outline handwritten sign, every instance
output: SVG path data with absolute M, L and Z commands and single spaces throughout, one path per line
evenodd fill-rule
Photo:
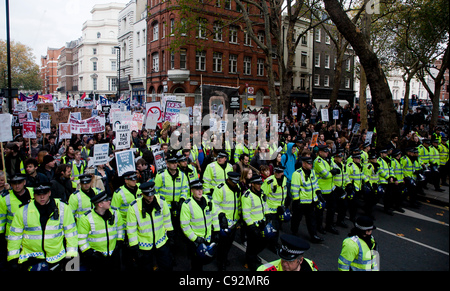
M 36 138 L 36 122 L 32 121 L 26 121 L 24 122 L 23 123 L 23 137 L 26 138 Z

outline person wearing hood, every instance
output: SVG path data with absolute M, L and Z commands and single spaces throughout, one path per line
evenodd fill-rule
M 291 184 L 292 174 L 294 173 L 295 169 L 296 158 L 294 154 L 295 152 L 295 143 L 291 142 L 287 144 L 287 150 L 285 154 L 281 157 L 281 165 L 286 168 L 284 170 L 284 175 L 287 179 L 287 194 L 290 200 L 291 198 Z

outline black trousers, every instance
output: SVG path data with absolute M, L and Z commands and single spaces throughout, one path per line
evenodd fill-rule
M 225 236 L 220 235 L 219 238 L 218 244 L 217 259 L 219 265 L 223 265 L 226 264 L 227 258 L 233 242 L 235 238 L 237 229 L 236 225 L 233 226 L 233 227 L 229 229 L 229 233 Z
M 155 261 L 159 271 L 172 271 L 173 268 L 171 251 L 167 243 L 159 248 L 154 248 L 150 250 L 139 250 L 139 254 L 137 260 L 138 271 L 153 271 L 154 269 Z
M 297 234 L 299 226 L 303 216 L 305 216 L 306 223 L 308 232 L 311 237 L 315 236 L 317 233 L 316 211 L 316 207 L 313 203 L 308 204 L 304 204 L 300 203 L 297 207 L 293 205 L 292 209 L 291 230 L 293 234 Z
M 332 193 L 326 194 L 322 194 L 323 198 L 325 199 L 326 205 L 325 210 L 326 208 L 326 216 L 325 221 L 326 227 L 330 227 L 334 225 L 334 217 L 336 212 L 337 206 L 337 196 L 335 191 L 330 192 Z M 316 216 L 317 218 L 317 226 L 320 227 L 323 225 L 323 219 L 324 209 L 318 209 L 316 210 L 317 214 Z
M 258 258 L 258 254 L 267 247 L 268 243 L 268 240 L 260 235 L 255 234 L 248 226 L 246 229 L 247 242 L 246 255 L 245 253 L 246 262 L 250 271 L 256 271 L 260 264 L 260 260 Z
M 348 204 L 349 220 L 353 222 L 356 220 L 356 216 L 358 209 L 358 202 L 360 198 L 361 200 L 361 191 L 355 191 L 355 193 L 352 199 L 348 199 Z

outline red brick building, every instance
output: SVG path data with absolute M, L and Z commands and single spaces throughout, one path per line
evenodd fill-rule
M 207 0 L 199 1 L 197 10 L 187 16 L 183 16 L 183 11 L 176 3 L 157 0 L 148 0 L 147 32 L 147 96 L 157 96 L 161 94 L 182 96 L 184 94 L 186 106 L 191 106 L 200 102 L 200 85 L 204 84 L 239 87 L 239 93 L 245 96 L 246 86 L 253 88 L 255 100 L 249 101 L 248 105 L 260 106 L 270 104 L 266 69 L 264 65 L 266 56 L 245 31 L 246 25 L 236 21 L 242 14 L 234 1 L 228 0 Z M 263 19 L 255 16 L 253 20 L 262 24 L 253 26 L 255 34 L 264 41 Z M 258 14 L 257 11 L 250 11 L 251 14 Z
M 47 55 L 41 57 L 41 61 L 40 74 L 42 82 L 42 94 L 57 94 L 58 82 L 57 68 L 58 66 L 58 59 L 64 47 L 58 49 L 54 48 L 47 48 Z
M 444 74 L 444 84 L 442 85 L 439 98 L 440 102 L 449 102 L 449 95 L 450 91 L 449 82 L 449 69 L 447 69 Z M 442 65 L 442 59 L 440 59 L 435 61 L 435 65 L 437 69 L 440 69 Z

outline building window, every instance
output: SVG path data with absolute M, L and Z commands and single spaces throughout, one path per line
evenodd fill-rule
M 315 53 L 315 57 L 314 64 L 315 62 L 315 67 L 320 67 L 320 53 Z
M 93 48 L 93 55 L 96 55 L 97 53 L 97 49 L 95 48 Z
M 158 72 L 159 70 L 159 54 L 156 52 L 152 54 L 152 71 L 154 72 Z
M 330 76 L 326 75 L 324 77 L 324 85 L 325 87 L 329 87 L 329 77 Z
M 111 50 L 111 54 L 114 54 L 115 56 L 116 52 L 116 48 L 112 47 Z
M 264 44 L 265 33 L 264 31 L 260 31 L 257 33 L 257 37 L 259 41 L 263 44 Z
M 97 34 L 97 38 L 101 38 L 101 33 L 99 31 Z
M 307 66 L 307 52 L 302 51 L 301 54 L 301 67 L 306 68 Z
M 308 35 L 304 34 L 301 39 L 301 43 L 303 46 L 307 46 L 307 36 Z
M 325 68 L 329 69 L 330 67 L 330 55 L 325 55 Z
M 142 62 L 143 73 L 145 76 L 146 72 L 146 59 L 144 58 L 143 57 Z
M 326 44 L 330 44 L 330 36 L 329 35 L 325 35 L 325 42 Z
M 93 71 L 97 71 L 97 62 L 93 62 Z
M 229 57 L 229 73 L 237 73 L 237 55 L 233 54 L 230 54 Z
M 320 86 L 320 75 L 316 74 L 314 76 L 314 85 L 316 86 Z
M 186 69 L 187 67 L 187 50 L 185 49 L 181 49 L 180 52 L 180 69 Z
M 222 30 L 223 32 L 222 26 L 220 22 L 216 21 L 213 25 L 214 35 L 214 40 L 217 41 L 222 41 L 222 37 L 223 33 Z
M 320 28 L 317 28 L 315 31 L 315 41 L 317 42 L 321 42 L 321 32 Z
M 117 62 L 114 60 L 112 60 L 111 63 L 111 71 L 116 71 L 117 69 Z
M 231 0 L 225 0 L 224 3 L 224 8 L 226 9 L 231 10 Z
M 244 75 L 251 75 L 251 57 L 249 56 L 245 56 L 244 59 L 244 66 L 243 71 Z
M 246 31 L 244 34 L 244 45 L 249 46 L 251 46 L 251 38 L 248 32 Z
M 202 18 L 198 18 L 200 19 L 197 19 L 198 25 L 197 30 L 197 37 L 202 38 L 206 38 L 206 30 L 207 20 Z
M 156 21 L 153 25 L 153 41 L 154 41 L 159 39 L 159 29 L 158 24 Z
M 136 60 L 136 69 L 137 75 L 140 75 L 140 60 Z
M 93 83 L 93 89 L 94 91 L 97 90 L 97 78 L 94 78 L 92 79 Z
M 140 46 L 140 40 L 141 42 L 140 36 L 140 32 L 136 32 L 136 34 L 137 46 Z
M 232 43 L 237 44 L 237 42 L 238 28 L 235 26 L 230 26 L 229 31 L 229 42 Z
M 203 71 L 205 71 L 206 55 L 206 51 L 197 51 L 196 54 L 196 70 Z
M 218 52 L 214 52 L 213 55 L 213 71 L 216 72 L 222 72 L 222 60 L 223 54 Z
M 216 0 L 216 7 L 221 7 L 221 3 L 220 5 L 221 0 Z
M 264 59 L 258 59 L 257 62 L 257 75 L 260 76 L 264 76 Z
M 175 20 L 174 19 L 170 19 L 170 34 L 173 35 L 175 23 Z
M 345 80 L 345 88 L 348 88 L 346 89 L 350 88 L 350 79 L 346 77 Z
M 108 78 L 108 91 L 116 91 L 117 89 L 116 82 L 117 84 L 117 79 L 112 77 L 110 78 Z
M 175 54 L 172 50 L 170 53 L 170 68 L 173 69 L 175 68 Z
M 346 71 L 349 72 L 351 71 L 351 63 L 350 59 L 347 59 L 346 62 Z

